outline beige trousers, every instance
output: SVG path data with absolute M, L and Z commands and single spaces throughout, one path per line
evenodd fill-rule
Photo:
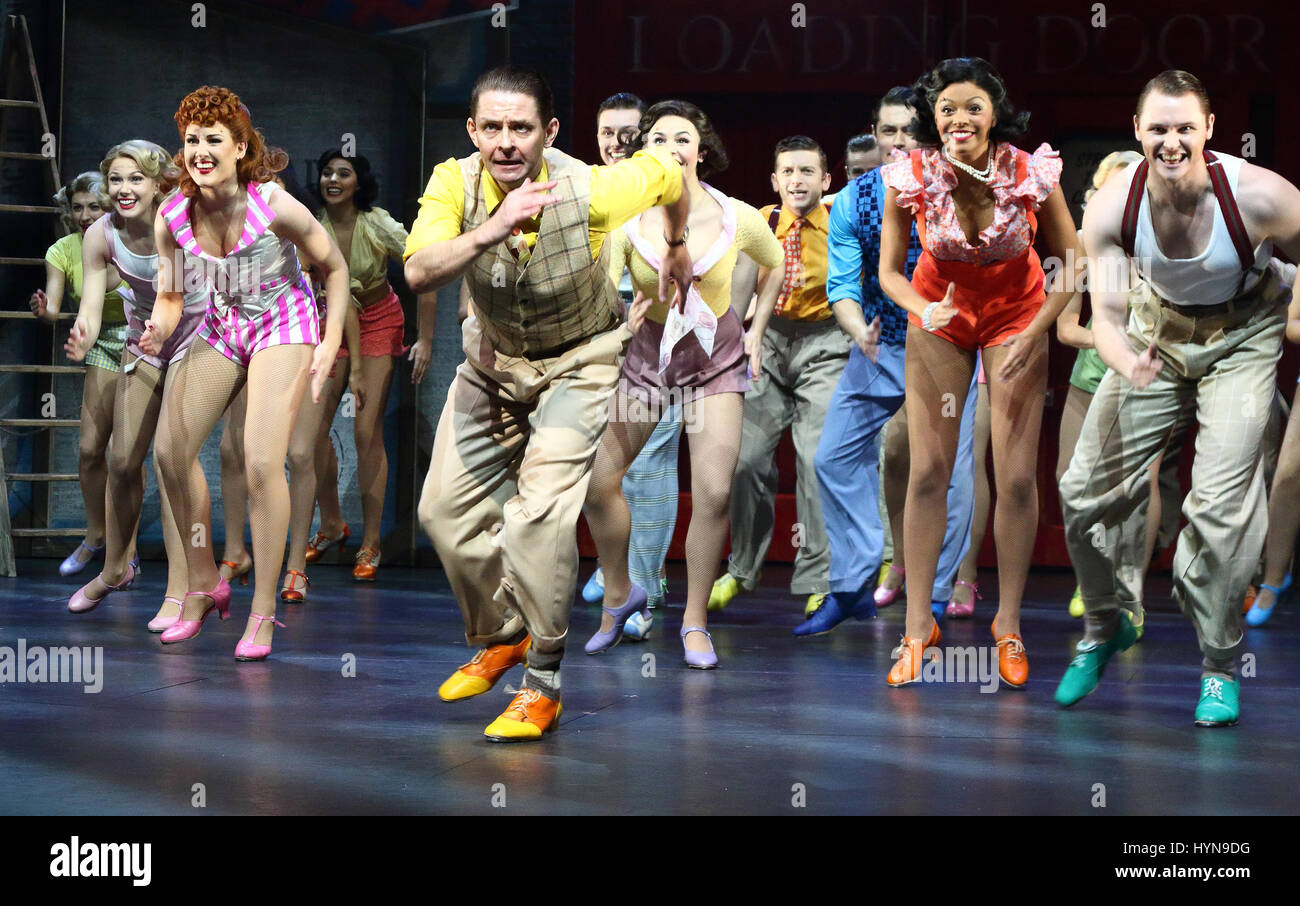
M 431 537 L 463 614 L 469 646 L 501 644 L 524 628 L 533 636 L 529 664 L 540 669 L 557 669 L 562 656 L 577 579 L 578 560 L 576 528 L 590 478 L 590 468 L 607 423 L 608 409 L 630 335 L 626 326 L 598 335 L 556 357 L 532 360 L 502 354 L 493 348 L 473 316 L 462 327 L 466 361 L 459 366 L 441 416 L 418 511 L 421 524 Z
M 1219 663 L 1234 659 L 1243 637 L 1241 604 L 1260 555 L 1266 532 L 1264 480 L 1258 465 L 1272 402 L 1290 291 L 1273 268 L 1243 300 L 1254 302 L 1227 314 L 1192 318 L 1161 305 L 1154 291 L 1144 285 L 1133 293 L 1128 335 L 1136 351 L 1154 342 L 1164 366 L 1149 386 L 1139 390 L 1112 370 L 1104 376 L 1084 421 L 1075 455 L 1060 484 L 1067 542 L 1088 612 L 1114 609 L 1119 595 L 1115 563 L 1122 561 L 1119 530 L 1145 496 L 1148 468 L 1170 439 L 1194 420 L 1198 427 L 1191 489 L 1181 508 L 1189 523 L 1179 535 L 1173 565 L 1175 598 L 1196 629 L 1201 648 L 1208 659 Z

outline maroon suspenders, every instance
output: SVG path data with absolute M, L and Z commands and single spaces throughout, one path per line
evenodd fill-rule
M 1230 237 L 1237 252 L 1243 273 L 1238 292 L 1244 287 L 1246 278 L 1255 266 L 1255 255 L 1228 180 L 1221 163 L 1213 153 L 1205 150 L 1204 157 L 1214 193 Z M 1124 209 L 1121 227 L 1121 240 L 1125 252 L 1130 258 L 1134 257 L 1138 218 L 1149 169 L 1149 162 L 1144 158 L 1136 167 Z

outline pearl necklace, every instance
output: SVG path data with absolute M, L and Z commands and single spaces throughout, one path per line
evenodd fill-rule
M 953 157 L 948 151 L 946 146 L 943 150 L 943 156 L 953 166 L 964 171 L 980 182 L 987 184 L 993 178 L 995 157 L 994 152 L 994 146 L 990 143 L 988 164 L 984 170 L 976 170 L 971 166 Z

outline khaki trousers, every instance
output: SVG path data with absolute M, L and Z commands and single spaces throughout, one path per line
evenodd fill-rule
M 1133 293 L 1128 335 L 1136 351 L 1154 342 L 1164 366 L 1149 386 L 1140 390 L 1111 370 L 1104 376 L 1086 416 L 1074 457 L 1060 484 L 1067 542 L 1087 611 L 1111 610 L 1117 605 L 1116 563 L 1125 559 L 1116 549 L 1122 525 L 1144 497 L 1149 466 L 1168 441 L 1195 420 L 1198 427 L 1191 489 L 1181 509 L 1188 522 L 1178 539 L 1173 565 L 1175 598 L 1195 627 L 1202 652 L 1219 664 L 1234 659 L 1243 637 L 1241 603 L 1257 563 L 1267 531 L 1263 474 L 1257 467 L 1270 414 L 1290 292 L 1273 267 L 1242 301 L 1253 302 L 1229 314 L 1190 318 L 1162 305 L 1153 290 L 1143 284 Z
M 762 374 L 754 378 L 751 390 L 745 394 L 742 438 L 731 498 L 731 549 L 728 572 L 751 590 L 768 550 L 774 531 L 774 508 L 778 478 L 774 453 L 786 428 L 791 426 L 796 454 L 796 514 L 801 527 L 790 589 L 796 596 L 829 592 L 830 553 L 814 461 L 832 395 L 848 361 L 852 342 L 833 318 L 809 324 L 774 316 L 763 337 Z
M 433 541 L 463 614 L 468 645 L 479 647 L 503 643 L 524 628 L 533 636 L 529 664 L 540 669 L 556 669 L 562 656 L 577 579 L 576 527 L 589 482 L 591 465 L 606 427 L 609 406 L 630 334 L 625 326 L 593 337 L 555 357 L 531 360 L 498 353 L 484 335 L 475 316 L 462 325 L 465 357 L 451 385 L 435 436 L 432 458 L 419 503 L 419 520 Z

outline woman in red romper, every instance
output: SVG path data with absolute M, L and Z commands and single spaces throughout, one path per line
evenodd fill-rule
M 1047 371 L 1047 333 L 1074 289 L 1070 265 L 1081 259 L 1075 226 L 1058 183 L 1063 164 L 1045 143 L 1030 155 L 1007 141 L 1025 133 L 1029 115 L 1012 108 L 1000 75 L 982 58 L 944 60 L 914 86 L 919 99 L 912 126 L 920 148 L 881 171 L 887 192 L 882 228 L 879 278 L 883 290 L 909 313 L 905 375 L 912 465 L 904 521 L 909 587 L 905 636 L 887 682 L 896 686 L 920 681 L 923 650 L 940 642 L 929 604 L 946 514 L 946 492 L 954 464 L 961 410 L 975 365 L 975 352 L 981 349 L 988 380 L 997 505 L 994 520 L 999 572 L 999 607 L 991 629 L 999 650 L 999 672 L 1004 685 L 1023 687 L 1029 671 L 1019 625 L 1021 601 L 1037 528 L 1036 462 Z M 1045 293 L 1044 269 L 1031 244 L 1040 221 L 1049 251 L 1057 258 L 1052 292 Z M 903 273 L 912 218 L 925 248 L 910 283 Z

